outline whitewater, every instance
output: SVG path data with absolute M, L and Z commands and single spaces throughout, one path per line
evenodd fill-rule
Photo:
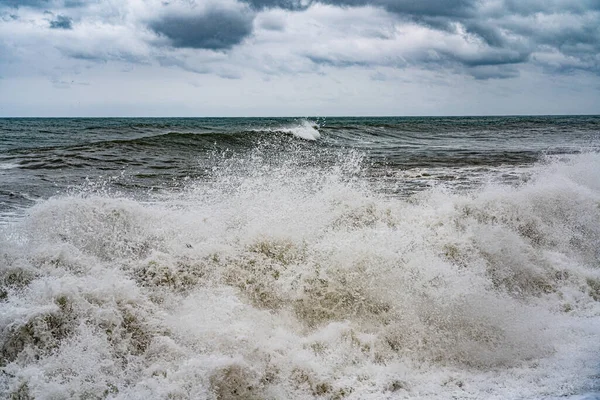
M 40 199 L 0 226 L 0 397 L 47 399 L 88 398 L 119 399 L 594 399 L 600 392 L 600 154 L 593 151 L 545 156 L 515 172 L 514 165 L 501 173 L 517 173 L 522 179 L 508 183 L 487 173 L 466 191 L 441 183 L 402 197 L 384 190 L 368 170 L 372 167 L 364 152 L 351 150 L 320 164 L 321 155 L 297 147 L 276 157 L 262 144 L 246 152 L 212 152 L 210 171 L 142 196 L 102 184 L 104 177 Z M 316 126 L 303 122 L 289 140 L 322 141 Z M 402 179 L 432 176 L 418 168 Z

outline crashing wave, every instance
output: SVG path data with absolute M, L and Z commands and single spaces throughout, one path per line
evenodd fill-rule
M 192 182 L 184 193 L 164 193 L 160 202 L 144 203 L 127 198 L 86 194 L 52 198 L 31 208 L 26 217 L 2 228 L 0 239 L 0 345 L 2 369 L 0 392 L 7 397 L 34 398 L 293 398 L 534 398 L 570 395 L 597 388 L 596 369 L 600 327 L 600 202 L 600 154 L 582 154 L 569 160 L 537 165 L 529 181 L 517 187 L 489 185 L 476 192 L 457 194 L 435 188 L 404 200 L 380 196 L 367 190 L 361 181 L 346 176 L 361 167 L 353 157 L 337 168 L 294 168 L 292 163 L 265 170 L 259 157 L 249 158 L 243 170 L 235 160 L 217 169 L 212 183 Z

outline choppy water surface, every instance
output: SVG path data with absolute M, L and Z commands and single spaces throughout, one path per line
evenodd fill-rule
M 326 399 L 506 399 L 595 398 L 600 385 L 600 117 L 499 117 L 487 118 L 178 119 L 0 119 L 0 397 L 146 399 L 150 398 L 245 399 L 321 398 Z

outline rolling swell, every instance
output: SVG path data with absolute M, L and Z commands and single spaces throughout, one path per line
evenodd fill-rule
M 0 183 L 0 189 L 7 193 L 16 192 L 12 186 L 15 181 L 21 182 L 19 190 L 25 191 L 33 198 L 53 196 L 57 191 L 72 190 L 69 188 L 86 186 L 91 182 L 98 182 L 98 186 L 107 187 L 131 194 L 136 191 L 177 186 L 185 179 L 196 179 L 206 176 L 212 167 L 213 159 L 222 155 L 245 154 L 259 149 L 266 154 L 280 154 L 286 152 L 307 152 L 314 147 L 309 140 L 297 138 L 296 134 L 305 135 L 306 127 L 283 127 L 259 129 L 199 132 L 172 132 L 151 134 L 136 132 L 132 138 L 130 132 L 111 132 L 108 139 L 98 140 L 102 135 L 89 138 L 94 140 L 80 143 L 87 134 L 79 134 L 76 138 L 58 141 L 59 145 L 28 147 L 11 147 L 0 155 L 0 173 L 3 179 Z M 14 209 L 14 198 L 0 194 L 0 212 Z M 318 132 L 309 126 L 309 139 Z M 47 184 L 47 176 L 52 176 L 52 185 Z M 30 205 L 30 201 L 23 204 Z
M 511 172 L 546 158 L 550 154 L 571 154 L 597 150 L 598 118 L 594 117 L 506 118 L 335 118 L 314 121 L 303 119 L 20 119 L 0 120 L 0 188 L 3 193 L 25 192 L 31 198 L 46 198 L 65 191 L 91 185 L 113 188 L 131 195 L 142 190 L 171 190 L 189 179 L 211 179 L 211 172 L 217 160 L 242 154 L 252 158 L 258 153 L 267 155 L 266 162 L 275 166 L 281 158 L 295 159 L 298 165 L 316 164 L 324 168 L 337 168 L 339 160 L 358 152 L 364 160 L 361 176 L 366 177 L 382 192 L 405 196 L 441 183 L 459 189 L 471 189 L 485 182 L 489 175 L 505 177 L 510 184 L 521 181 Z M 0 194 L 0 212 L 13 209 L 15 199 Z
M 168 163 L 174 159 L 180 159 L 193 156 L 200 158 L 207 157 L 210 152 L 220 151 L 241 152 L 250 150 L 261 144 L 267 143 L 272 147 L 289 145 L 292 139 L 282 132 L 262 131 L 244 131 L 232 133 L 205 133 L 173 132 L 136 138 L 99 141 L 80 145 L 55 146 L 32 149 L 14 149 L 6 152 L 2 160 L 12 165 L 18 163 L 19 168 L 27 170 L 71 168 L 100 168 L 105 164 L 111 164 L 115 166 L 138 165 L 150 164 L 153 162 Z M 151 169 L 154 165 L 148 165 Z
M 593 137 L 593 130 L 572 141 L 572 145 L 566 147 L 563 139 L 565 132 L 561 126 L 571 120 L 559 119 L 555 123 L 543 125 L 535 119 L 505 118 L 421 119 L 417 118 L 397 119 L 347 119 L 316 122 L 302 120 L 293 122 L 241 120 L 233 125 L 226 120 L 208 120 L 204 123 L 184 120 L 82 120 L 77 128 L 67 134 L 61 132 L 61 124 L 54 120 L 50 126 L 56 129 L 43 132 L 53 132 L 61 145 L 45 145 L 45 140 L 35 147 L 16 148 L 10 142 L 0 158 L 0 162 L 19 165 L 23 169 L 97 168 L 101 170 L 111 170 L 111 165 L 118 169 L 130 163 L 151 166 L 155 162 L 165 165 L 167 161 L 195 157 L 202 159 L 214 152 L 247 152 L 257 147 L 277 153 L 309 150 L 320 153 L 325 163 L 331 158 L 327 153 L 343 152 L 349 149 L 361 151 L 375 164 L 403 168 L 451 165 L 460 166 L 529 164 L 550 153 L 576 153 L 589 146 L 586 142 L 586 135 Z M 577 129 L 594 128 L 595 118 L 578 120 Z M 78 156 L 87 157 L 88 163 L 70 159 Z M 181 130 L 188 123 L 193 130 Z M 66 129 L 77 121 L 67 121 Z M 41 129 L 37 120 L 32 128 Z M 30 140 L 20 140 L 29 146 Z M 91 136 L 87 132 L 100 131 Z
M 82 150 L 87 150 L 91 151 L 123 147 L 127 149 L 162 146 L 166 148 L 173 147 L 194 145 L 199 148 L 213 148 L 215 145 L 227 147 L 229 145 L 233 145 L 237 147 L 245 147 L 250 146 L 255 143 L 257 138 L 251 136 L 258 136 L 255 131 L 247 131 L 249 132 L 227 133 L 216 133 L 170 132 L 153 135 L 124 139 L 102 140 L 84 144 L 57 146 L 48 146 L 35 149 L 41 153 L 65 150 L 66 151 L 71 150 L 75 151 Z M 25 152 L 20 149 L 13 149 L 6 153 L 13 155 Z M 261 138 L 264 139 L 266 135 Z

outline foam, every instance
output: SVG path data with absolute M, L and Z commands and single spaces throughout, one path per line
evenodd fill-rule
M 151 204 L 101 193 L 87 192 L 46 200 L 30 208 L 25 217 L 1 228 L 0 243 L 2 305 L 0 309 L 1 345 L 4 373 L 0 378 L 0 394 L 42 398 L 98 396 L 117 399 L 171 398 L 337 398 L 360 399 L 403 398 L 543 398 L 581 395 L 596 390 L 600 323 L 600 273 L 598 268 L 600 236 L 600 154 L 584 154 L 533 166 L 529 180 L 519 186 L 487 185 L 474 192 L 458 194 L 438 187 L 402 200 L 377 195 L 360 176 L 361 157 L 350 157 L 333 168 L 301 167 L 293 160 L 267 161 L 258 153 L 244 159 L 225 159 L 210 182 L 191 182 L 183 192 L 166 192 Z
M 321 135 L 319 131 L 319 125 L 315 122 L 306 119 L 302 119 L 293 124 L 287 126 L 275 128 L 270 128 L 266 130 L 276 132 L 282 132 L 304 140 L 313 141 L 320 139 Z
M 14 163 L 0 163 L 0 171 L 3 170 L 8 170 L 12 169 L 19 168 L 19 165 Z

